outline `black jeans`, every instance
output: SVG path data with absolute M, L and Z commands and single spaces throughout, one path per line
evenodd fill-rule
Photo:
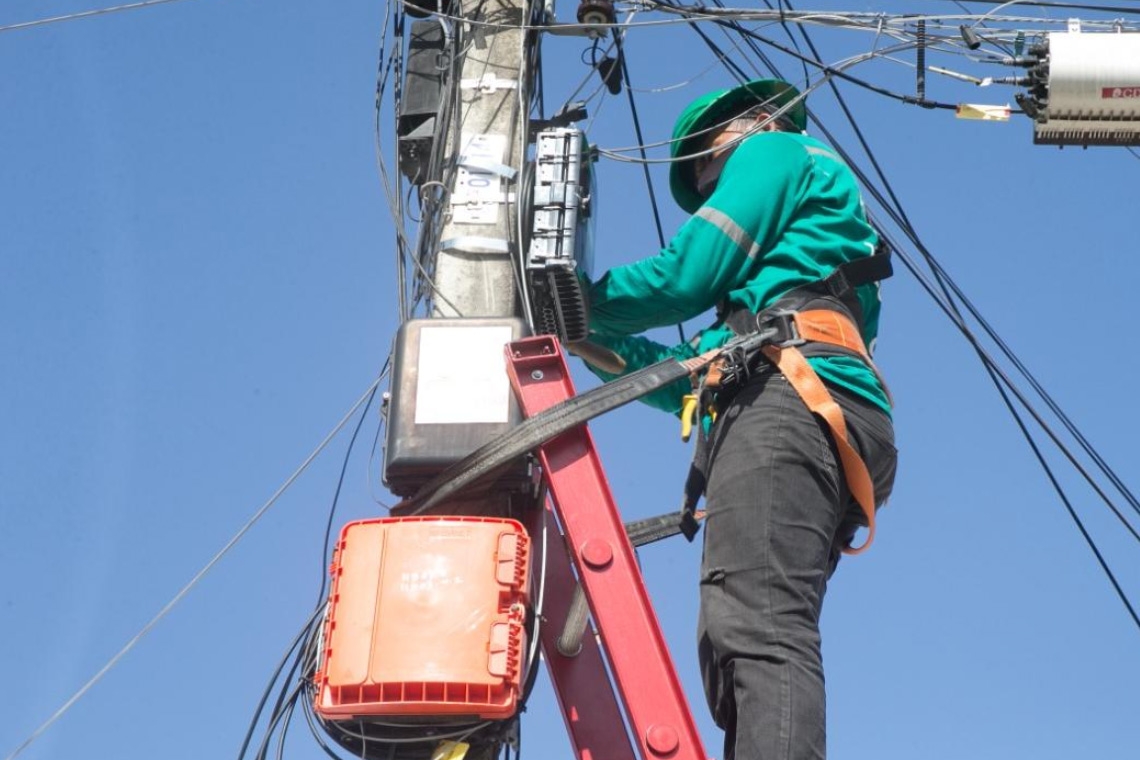
M 712 432 L 706 503 L 707 518 L 701 575 L 698 647 L 706 694 L 715 722 L 726 731 L 724 760 L 819 760 L 826 757 L 825 695 L 818 620 L 827 583 L 842 552 L 863 520 L 861 510 L 850 496 L 828 428 L 810 412 L 782 375 L 766 369 L 744 386 L 723 410 Z M 886 500 L 893 485 L 896 462 L 892 423 L 880 409 L 852 395 L 830 388 L 846 417 L 850 441 L 865 460 L 874 482 L 878 506 Z

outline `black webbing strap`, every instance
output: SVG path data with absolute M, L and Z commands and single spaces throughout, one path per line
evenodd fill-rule
M 414 495 L 394 508 L 406 514 L 417 514 L 425 511 L 564 432 L 681 379 L 710 363 L 716 354 L 711 353 L 694 360 L 684 361 L 669 359 L 633 372 L 562 402 L 524 421 L 504 435 L 486 444 L 447 468 L 422 486 Z
M 881 244 L 875 254 L 850 261 L 840 265 L 827 277 L 821 280 L 797 286 L 779 297 L 776 302 L 757 313 L 744 308 L 725 309 L 721 319 L 738 335 L 744 335 L 763 328 L 772 315 L 781 316 L 787 313 L 815 308 L 828 308 L 844 314 L 861 328 L 864 323 L 861 305 L 855 293 L 857 287 L 888 278 L 893 274 L 890 250 Z M 804 348 L 805 355 L 813 355 L 813 350 Z
M 664 539 L 687 531 L 686 518 L 690 520 L 699 527 L 699 521 L 703 520 L 705 513 L 701 511 L 685 512 L 672 511 L 655 517 L 626 522 L 624 526 L 631 543 L 635 548 Z
M 893 273 L 890 251 L 885 247 L 880 247 L 873 255 L 859 258 L 840 265 L 833 273 L 816 284 L 805 286 L 810 289 L 818 287 L 820 291 L 841 299 L 856 287 L 889 278 Z

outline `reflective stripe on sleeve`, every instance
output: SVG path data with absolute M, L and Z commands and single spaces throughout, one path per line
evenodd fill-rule
M 703 219 L 713 225 L 734 243 L 737 247 L 746 252 L 749 258 L 754 258 L 759 251 L 759 247 L 749 234 L 730 217 L 723 212 L 705 205 L 698 209 L 695 216 Z

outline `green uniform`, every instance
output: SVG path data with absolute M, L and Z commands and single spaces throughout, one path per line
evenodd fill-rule
M 635 334 L 648 329 L 686 321 L 722 304 L 758 312 L 795 287 L 823 279 L 845 262 L 873 254 L 878 237 L 866 219 L 856 181 L 847 166 L 823 143 L 806 135 L 783 132 L 761 132 L 743 140 L 726 162 L 715 190 L 658 255 L 610 270 L 590 288 L 590 324 L 594 341 L 614 350 L 627 361 L 627 373 L 669 357 L 690 358 L 729 341 L 733 332 L 724 324 L 704 330 L 688 343 L 669 347 Z M 850 390 L 890 413 L 890 403 L 874 372 L 857 358 L 835 356 L 809 359 L 823 380 Z M 879 311 L 878 286 L 873 284 L 857 289 L 864 316 L 863 338 L 870 348 L 877 334 Z M 680 412 L 682 396 L 692 390 L 685 380 L 642 398 L 647 403 L 675 414 Z M 591 367 L 604 380 L 614 377 Z

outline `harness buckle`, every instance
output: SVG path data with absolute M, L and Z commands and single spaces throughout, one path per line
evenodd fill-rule
M 796 311 L 782 309 L 765 313 L 762 320 L 757 314 L 757 330 L 766 336 L 765 343 L 781 347 L 790 347 L 803 345 L 808 342 L 800 333 L 795 319 Z

